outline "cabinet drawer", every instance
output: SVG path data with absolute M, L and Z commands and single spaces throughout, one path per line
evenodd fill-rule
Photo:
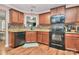
M 42 35 L 42 32 L 38 32 L 38 35 Z
M 49 32 L 42 32 L 43 35 L 49 35 Z

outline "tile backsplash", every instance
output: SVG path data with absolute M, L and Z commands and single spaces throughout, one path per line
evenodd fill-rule
M 65 31 L 68 32 L 76 32 L 77 31 L 76 28 L 77 30 L 77 25 L 75 24 L 66 24 L 65 27 Z
M 9 22 L 8 27 L 10 29 L 24 29 L 26 27 L 22 24 L 10 24 Z

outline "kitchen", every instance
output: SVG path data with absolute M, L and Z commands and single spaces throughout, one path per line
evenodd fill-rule
M 9 17 L 6 23 L 7 27 L 6 25 L 6 38 L 5 42 L 6 48 L 5 47 L 6 53 L 6 54 L 15 55 L 72 55 L 70 54 L 74 55 L 79 54 L 79 33 L 78 35 L 79 27 L 79 18 L 78 20 L 79 12 L 79 5 L 71 5 L 55 4 L 36 4 L 38 5 L 30 4 L 8 4 L 10 5 L 5 5 L 8 9 L 8 15 L 9 13 L 8 17 Z

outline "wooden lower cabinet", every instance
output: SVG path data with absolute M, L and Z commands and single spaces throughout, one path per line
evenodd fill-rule
M 26 42 L 36 42 L 37 41 L 36 38 L 37 40 L 36 32 L 32 31 L 27 31 L 26 34 Z
M 76 51 L 75 42 L 74 38 L 68 37 L 66 37 L 65 40 L 65 47 L 66 49 Z
M 37 42 L 47 44 L 49 44 L 49 32 L 44 32 L 40 31 L 36 32 L 38 31 L 26 31 L 26 42 Z
M 71 50 L 74 51 L 79 52 L 79 38 L 77 34 L 77 37 L 75 37 L 76 35 L 73 37 L 74 36 L 70 37 L 65 36 L 65 47 L 67 50 Z
M 49 32 L 40 32 L 42 31 L 38 32 L 38 37 L 37 42 L 45 44 L 49 44 Z
M 43 40 L 42 36 L 42 32 L 37 32 L 37 42 L 42 43 L 42 38 Z
M 13 32 L 9 32 L 9 47 L 14 47 L 14 33 Z
M 43 32 L 43 37 L 42 42 L 45 44 L 49 44 L 49 32 Z
M 79 38 L 75 38 L 76 41 L 75 46 L 77 51 L 79 52 Z
M 30 33 L 31 34 L 30 32 L 26 32 L 25 36 L 26 36 L 25 40 L 27 41 L 25 42 L 32 42 L 30 41 L 31 37 Z

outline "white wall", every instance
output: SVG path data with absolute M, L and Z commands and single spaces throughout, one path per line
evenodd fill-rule
M 9 40 L 8 35 L 9 37 L 8 33 L 8 29 L 9 17 L 9 10 L 6 10 L 6 39 L 5 44 L 6 42 L 5 47 L 9 47 Z
M 8 36 L 8 28 L 9 16 L 9 8 L 4 6 L 5 5 L 0 5 L 0 10 L 2 10 L 6 11 L 6 21 L 5 19 L 6 23 L 6 36 L 5 43 L 5 47 L 9 47 L 8 41 L 9 43 Z

